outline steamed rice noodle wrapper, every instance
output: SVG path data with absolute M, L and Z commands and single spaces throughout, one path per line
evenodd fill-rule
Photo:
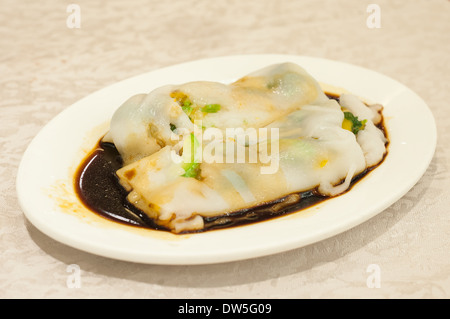
M 147 94 L 136 95 L 124 103 L 114 114 L 106 139 L 114 143 L 124 161 L 124 167 L 116 171 L 121 183 L 129 193 L 127 200 L 159 223 L 176 233 L 204 229 L 204 217 L 218 216 L 266 203 L 287 195 L 316 188 L 324 196 L 335 196 L 347 190 L 353 177 L 381 161 L 386 153 L 386 137 L 377 126 L 381 120 L 379 107 L 369 107 L 353 96 L 345 95 L 340 103 L 327 97 L 316 80 L 300 67 L 289 62 L 270 66 L 250 74 L 230 84 L 203 81 L 161 87 Z M 245 136 L 227 135 L 231 127 Z M 214 162 L 204 156 L 210 155 L 214 149 Z M 235 150 L 245 150 L 243 159 Z M 256 131 L 256 135 L 245 135 Z

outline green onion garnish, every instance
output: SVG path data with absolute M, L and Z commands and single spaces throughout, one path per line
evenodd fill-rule
M 208 104 L 201 108 L 202 113 L 203 112 L 206 113 L 215 113 L 219 111 L 221 107 L 220 104 Z

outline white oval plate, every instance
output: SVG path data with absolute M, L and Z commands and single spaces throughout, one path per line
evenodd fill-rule
M 436 126 L 431 112 L 422 99 L 406 87 L 391 78 L 367 69 L 339 62 L 310 57 L 286 55 L 241 55 L 200 60 L 168 67 L 128 79 L 98 91 L 67 108 L 46 125 L 27 148 L 20 165 L 17 178 L 17 189 L 19 201 L 28 220 L 40 230 L 52 238 L 65 244 L 94 254 L 126 261 L 159 264 L 201 264 L 233 261 L 272 254 L 304 246 L 325 239 L 354 227 L 381 212 L 400 198 L 421 178 L 433 157 L 436 143 Z M 108 122 L 116 108 L 133 94 L 148 92 L 160 86 L 198 80 L 208 80 L 229 83 L 251 72 L 268 65 L 288 61 L 296 63 L 303 67 L 320 82 L 350 91 L 368 101 L 382 103 L 390 140 L 389 153 L 385 161 L 344 195 L 334 198 L 301 212 L 250 225 L 189 235 L 178 235 L 150 230 L 145 230 L 108 221 L 88 211 L 77 199 L 73 185 L 73 178 L 75 170 L 85 156 L 108 129 Z

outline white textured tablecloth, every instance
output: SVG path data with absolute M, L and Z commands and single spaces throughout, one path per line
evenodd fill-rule
M 68 1 L 21 1 L 3 0 L 0 6 L 0 291 L 1 298 L 306 298 L 448 298 L 450 294 L 450 171 L 450 134 L 449 78 L 450 70 L 450 3 L 443 0 L 423 1 L 367 1 L 363 0 L 327 1 L 268 0 L 210 1 L 203 0 L 147 1 L 72 1 L 81 8 L 81 28 L 68 28 Z M 438 128 L 438 143 L 435 155 L 423 178 L 399 201 L 372 219 L 344 233 L 306 247 L 271 256 L 230 263 L 196 266 L 163 266 L 135 264 L 96 256 L 68 247 L 49 238 L 26 220 L 16 198 L 15 179 L 19 161 L 29 142 L 49 120 L 71 104 L 97 90 L 115 82 L 162 67 L 200 58 L 253 53 L 283 53 L 322 57 L 356 64 L 385 74 L 403 83 L 421 96 L 433 111 Z M 380 7 L 381 28 L 369 28 L 367 7 L 374 2 Z M 81 271 L 81 287 L 68 286 L 69 265 L 77 264 Z M 380 286 L 370 286 L 371 265 L 377 265 Z

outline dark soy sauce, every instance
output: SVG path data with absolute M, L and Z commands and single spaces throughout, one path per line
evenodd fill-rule
M 151 228 L 156 229 L 164 229 L 157 225 L 144 213 L 130 204 L 126 198 L 128 194 L 126 190 L 120 185 L 119 180 L 115 172 L 122 167 L 123 163 L 120 155 L 113 143 L 105 143 L 100 141 L 96 148 L 84 161 L 79 168 L 76 178 L 76 189 L 79 197 L 87 208 L 102 216 L 115 221 L 131 225 Z

